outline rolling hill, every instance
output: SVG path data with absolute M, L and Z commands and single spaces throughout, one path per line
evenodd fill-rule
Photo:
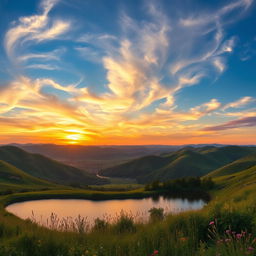
M 49 182 L 32 176 L 24 172 L 10 164 L 4 161 L 0 160 L 0 194 L 4 194 L 14 192 L 21 192 L 33 190 L 37 190 L 54 189 L 63 187 L 65 187 L 60 185 L 54 184 Z
M 175 151 L 183 147 L 181 146 L 148 145 L 134 146 L 97 146 L 75 145 L 66 145 L 44 144 L 13 144 L 13 146 L 16 146 L 30 153 L 40 154 L 65 164 L 73 166 L 80 169 L 85 170 L 92 173 L 98 173 L 99 169 L 103 169 L 111 167 L 131 160 L 137 158 L 149 155 L 159 155 L 163 153 L 167 153 L 171 151 Z
M 213 178 L 222 176 L 229 175 L 248 169 L 254 166 L 256 166 L 256 154 L 252 154 L 252 155 L 247 156 L 239 159 L 216 170 L 206 175 L 206 177 L 211 177 Z
M 39 154 L 32 154 L 25 151 L 17 147 L 13 146 L 0 146 L 0 159 L 12 165 L 26 173 L 35 177 L 39 178 L 60 184 L 71 185 L 69 184 L 84 185 L 99 184 L 106 183 L 106 181 L 86 172 L 74 167 L 66 165 L 46 157 Z
M 41 185 L 50 186 L 55 185 L 51 183 L 32 176 L 24 172 L 10 164 L 4 161 L 0 160 L 0 183 L 16 184 L 29 185 Z
M 211 172 L 224 166 L 256 152 L 256 147 L 229 146 L 223 147 L 205 146 L 207 147 L 197 148 L 189 147 L 157 157 L 151 156 L 141 158 L 110 168 L 101 171 L 100 175 L 112 177 L 134 178 L 140 183 L 148 183 L 157 180 L 164 181 L 162 180 L 174 179 L 189 176 L 203 176 Z

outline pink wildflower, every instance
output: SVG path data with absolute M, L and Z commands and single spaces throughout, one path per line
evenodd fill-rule
M 210 226 L 215 224 L 214 220 L 213 222 L 212 220 L 209 224 Z
M 236 238 L 239 239 L 242 237 L 242 234 L 236 234 Z
M 154 250 L 153 254 L 149 255 L 151 256 L 155 256 L 159 254 L 159 251 L 158 250 Z

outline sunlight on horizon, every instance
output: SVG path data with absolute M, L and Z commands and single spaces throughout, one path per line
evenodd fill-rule
M 255 105 L 256 101 L 254 59 L 256 52 L 255 35 L 253 30 L 248 30 L 254 17 L 255 7 L 252 0 L 217 1 L 217 5 L 212 5 L 205 1 L 189 1 L 184 5 L 165 0 L 153 1 L 98 1 L 98 7 L 85 1 L 70 1 L 69 6 L 62 1 L 49 0 L 31 1 L 25 5 L 15 1 L 4 1 L 0 10 L 10 11 L 10 15 L 3 16 L 5 20 L 0 29 L 1 36 L 0 105 L 0 139 L 2 143 L 29 143 L 92 144 L 166 144 L 207 143 L 250 144 L 256 143 L 255 134 L 256 116 Z M 111 6 L 111 16 L 109 11 L 107 6 Z

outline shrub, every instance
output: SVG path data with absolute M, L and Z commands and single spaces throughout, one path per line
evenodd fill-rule
M 164 209 L 162 208 L 156 208 L 155 207 L 151 208 L 148 212 L 150 213 L 150 219 L 152 222 L 159 221 L 164 219 Z
M 115 229 L 118 233 L 131 232 L 135 232 L 136 230 L 135 223 L 134 225 L 134 220 L 132 216 L 128 216 L 128 214 L 121 212 L 120 218 L 119 218 L 115 224 Z

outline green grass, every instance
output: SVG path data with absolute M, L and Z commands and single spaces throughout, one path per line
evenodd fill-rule
M 112 183 L 114 184 L 98 185 L 92 185 L 89 187 L 93 190 L 99 191 L 97 190 L 104 191 L 126 191 L 135 190 L 143 187 L 143 185 L 134 183 Z

